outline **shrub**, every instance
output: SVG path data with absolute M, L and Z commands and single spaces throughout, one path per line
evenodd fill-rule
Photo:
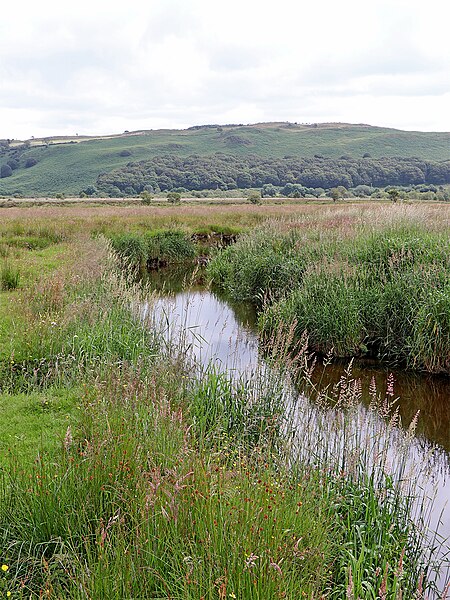
M 19 161 L 16 159 L 12 159 L 8 161 L 7 164 L 13 170 L 17 170 L 15 169 L 19 168 Z
M 11 176 L 13 172 L 11 167 L 7 164 L 6 165 L 2 165 L 0 169 L 0 178 L 5 178 Z
M 172 192 L 168 192 L 167 197 L 168 202 L 173 203 L 179 203 L 181 200 L 181 195 L 179 192 L 175 192 L 171 191 Z
M 141 192 L 139 196 L 140 196 L 142 204 L 146 205 L 151 203 L 153 196 L 149 191 L 145 190 Z
M 261 202 L 261 196 L 260 192 L 254 191 L 249 194 L 248 199 L 251 204 L 260 204 Z
M 80 192 L 80 197 L 92 196 L 96 194 L 97 192 L 97 191 L 96 187 L 92 186 L 93 185 L 86 187 L 85 189 Z M 84 194 L 84 196 L 81 196 L 81 194 Z
M 25 168 L 29 168 L 34 166 L 36 165 L 38 161 L 34 158 L 28 158 L 25 163 Z

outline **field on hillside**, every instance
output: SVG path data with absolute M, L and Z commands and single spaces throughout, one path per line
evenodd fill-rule
M 183 339 L 167 337 L 172 313 L 166 315 L 167 329 L 158 329 L 152 310 L 157 292 L 135 276 L 155 259 L 177 263 L 187 271 L 198 257 L 212 256 L 208 274 L 239 300 L 244 297 L 272 311 L 303 278 L 312 294 L 304 304 L 311 310 L 326 304 L 329 281 L 343 268 L 349 281 L 361 262 L 368 270 L 355 288 L 327 306 L 330 325 L 336 305 L 342 328 L 356 318 L 351 301 L 366 283 L 384 277 L 400 307 L 413 305 L 431 285 L 442 348 L 450 328 L 438 309 L 450 301 L 448 244 L 450 204 L 397 205 L 362 202 L 342 205 L 327 204 L 132 206 L 44 206 L 0 208 L 0 594 L 13 600 L 30 598 L 71 599 L 175 598 L 180 600 L 271 599 L 422 598 L 438 586 L 440 599 L 448 581 L 442 552 L 447 547 L 432 532 L 428 491 L 416 484 L 429 467 L 448 463 L 433 465 L 427 445 L 417 461 L 416 418 L 409 428 L 399 422 L 392 381 L 380 388 L 372 381 L 368 410 L 360 404 L 362 388 L 348 364 L 335 386 L 313 380 L 314 362 L 304 336 L 297 345 L 290 311 L 278 333 L 271 327 L 267 344 L 261 338 L 258 364 L 249 379 L 218 368 L 217 364 L 197 365 Z M 402 285 L 396 290 L 394 273 L 399 274 Z
M 41 146 L 33 145 L 22 154 L 21 160 L 35 159 L 38 163 L 29 168 L 18 168 L 11 176 L 0 180 L 0 194 L 44 195 L 58 193 L 77 194 L 86 187 L 95 185 L 99 174 L 124 166 L 129 162 L 145 160 L 157 155 L 170 154 L 185 156 L 196 154 L 201 155 L 210 155 L 217 152 L 236 155 L 255 155 L 263 157 L 282 157 L 286 155 L 312 157 L 316 154 L 337 158 L 343 155 L 360 158 L 367 153 L 375 158 L 396 156 L 407 157 L 415 156 L 422 159 L 442 161 L 449 158 L 449 133 L 435 133 L 410 132 L 359 125 L 325 124 L 314 126 L 279 124 L 265 124 L 249 126 L 229 127 L 210 127 L 186 130 L 172 130 L 150 131 L 143 134 L 112 137 L 79 142 L 71 141 Z M 2 165 L 13 155 L 4 155 Z

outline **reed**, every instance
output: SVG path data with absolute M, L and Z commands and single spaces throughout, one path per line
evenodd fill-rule
M 224 289 L 236 300 L 251 300 L 260 310 L 261 329 L 266 336 L 284 322 L 297 324 L 298 336 L 307 329 L 312 349 L 325 355 L 332 346 L 339 357 L 369 356 L 414 368 L 437 373 L 449 373 L 450 333 L 447 308 L 449 297 L 450 245 L 448 234 L 416 221 L 416 212 L 409 217 L 403 213 L 396 219 L 374 223 L 364 223 L 351 232 L 336 228 L 328 231 L 322 227 L 304 230 L 301 223 L 278 223 L 249 233 L 234 246 L 215 256 L 207 270 L 213 283 Z
M 122 233 L 111 237 L 111 243 L 118 256 L 124 259 L 130 264 L 144 272 L 147 264 L 163 264 L 180 262 L 193 259 L 197 254 L 195 245 L 187 234 L 181 231 L 173 230 L 154 230 L 147 233 Z
M 14 266 L 6 258 L 2 263 L 0 274 L 0 289 L 6 291 L 15 289 L 19 287 L 20 281 L 20 270 Z

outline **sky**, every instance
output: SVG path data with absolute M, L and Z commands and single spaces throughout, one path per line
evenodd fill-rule
M 25 139 L 55 135 L 97 135 L 142 129 L 181 128 L 202 124 L 251 123 L 268 121 L 365 123 L 408 130 L 450 131 L 450 46 L 448 32 L 450 5 L 444 0 L 340 0 L 271 0 L 132 0 L 115 4 L 109 0 L 80 0 L 71 3 L 59 0 L 5 2 L 0 16 L 0 138 Z

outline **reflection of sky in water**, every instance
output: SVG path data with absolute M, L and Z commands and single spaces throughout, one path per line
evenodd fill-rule
M 225 370 L 247 371 L 256 368 L 258 361 L 258 344 L 256 335 L 252 330 L 238 323 L 232 311 L 226 303 L 209 292 L 186 292 L 169 297 L 160 298 L 155 304 L 154 308 L 157 326 L 164 332 L 165 338 L 176 344 L 181 341 L 184 347 L 192 352 L 193 356 L 201 365 L 205 366 L 212 363 L 220 369 Z
M 207 291 L 191 291 L 159 298 L 153 308 L 155 325 L 162 331 L 166 340 L 172 342 L 177 346 L 181 343 L 184 349 L 191 353 L 197 364 L 204 367 L 211 363 L 217 368 L 234 373 L 238 376 L 256 376 L 263 379 L 270 374 L 270 369 L 259 356 L 257 336 L 252 328 L 239 323 L 233 311 L 228 304 Z M 411 439 L 407 455 L 406 471 L 430 496 L 435 495 L 431 525 L 435 528 L 440 519 L 440 534 L 446 537 L 450 536 L 450 469 L 449 454 L 422 436 Z M 322 413 L 285 379 L 283 397 L 286 404 L 295 414 L 296 454 L 306 460 L 311 451 L 320 454 L 320 446 L 333 447 L 336 458 L 343 451 L 342 432 L 335 427 L 335 418 L 324 418 Z M 350 426 L 351 433 L 346 436 L 355 447 L 349 451 L 358 451 L 358 444 L 372 444 L 375 438 L 380 452 L 387 448 L 389 463 L 394 464 L 401 431 L 387 431 L 384 422 L 366 407 L 360 405 Z M 317 426 L 323 437 L 319 439 Z M 149 306 L 144 306 L 144 312 L 148 312 Z M 377 455 L 372 448 L 373 456 Z M 444 574 L 444 582 L 448 576 Z

